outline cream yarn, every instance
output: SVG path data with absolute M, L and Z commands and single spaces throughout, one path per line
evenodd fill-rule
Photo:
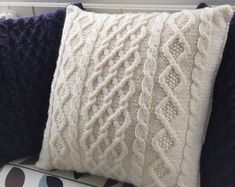
M 53 169 L 70 170 L 89 173 L 132 183 L 137 186 L 144 186 L 171 187 L 175 186 L 186 187 L 193 187 L 198 185 L 199 160 L 204 128 L 205 129 L 214 80 L 222 54 L 232 10 L 229 6 L 223 6 L 190 11 L 184 11 L 172 14 L 165 13 L 137 14 L 100 14 L 85 12 L 72 5 L 67 8 L 67 12 L 59 56 L 52 86 L 49 115 L 44 137 L 43 145 L 37 167 L 47 170 Z

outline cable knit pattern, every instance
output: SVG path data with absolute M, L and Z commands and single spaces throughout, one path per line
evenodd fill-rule
M 98 14 L 85 12 L 73 6 L 68 6 L 67 11 L 66 22 L 64 28 L 60 52 L 54 77 L 50 102 L 49 117 L 45 132 L 43 145 L 39 160 L 36 165 L 42 169 L 63 169 L 89 173 L 132 183 L 137 186 L 163 186 L 167 187 L 182 186 L 197 186 L 198 168 L 198 163 L 202 140 L 203 131 L 206 126 L 206 116 L 214 78 L 218 67 L 226 36 L 228 24 L 232 14 L 231 8 L 227 6 L 191 11 L 184 11 L 172 14 L 165 13 L 137 14 Z
M 37 16 L 14 19 L 0 19 L 0 86 L 0 143 L 0 165 L 4 164 L 9 161 L 34 154 L 38 154 L 40 150 L 42 142 L 44 129 L 46 124 L 49 101 L 50 89 L 56 64 L 65 16 L 66 9 L 58 9 L 58 10 Z
M 132 174 L 133 179 L 136 183 L 141 184 L 141 178 L 143 171 L 142 171 L 144 164 L 145 159 L 144 154 L 146 145 L 145 140 L 148 134 L 148 127 L 150 115 L 150 110 L 152 99 L 152 94 L 154 84 L 153 80 L 157 67 L 157 62 L 156 64 L 157 57 L 159 52 L 158 51 L 160 43 L 160 35 L 163 29 L 164 20 L 166 20 L 169 15 L 165 13 L 158 16 L 154 26 L 152 27 L 151 34 L 152 34 L 149 38 L 148 44 L 149 48 L 147 52 L 147 57 L 144 66 L 144 77 L 142 81 L 142 93 L 140 94 L 139 101 L 140 108 L 139 109 L 137 115 L 138 124 L 136 125 L 135 132 L 135 140 L 133 145 L 133 149 L 134 153 L 132 159 Z
M 172 123 L 176 123 L 176 118 L 183 117 L 184 110 L 181 105 L 175 94 L 175 89 L 182 89 L 185 84 L 185 78 L 180 66 L 179 67 L 180 62 L 184 60 L 191 51 L 189 44 L 185 38 L 184 33 L 194 22 L 194 18 L 192 14 L 188 10 L 178 14 L 184 15 L 180 19 L 177 13 L 168 20 L 170 26 L 174 33 L 174 34 L 166 43 L 163 47 L 163 52 L 169 63 L 169 64 L 165 69 L 159 76 L 159 81 L 160 85 L 163 89 L 166 94 L 166 97 L 162 99 L 157 107 L 155 112 L 158 118 L 163 125 L 163 128 L 153 137 L 152 141 L 152 145 L 154 149 L 159 155 L 161 159 L 158 159 L 151 164 L 150 163 L 149 170 L 154 182 L 158 184 L 158 186 L 163 186 L 161 178 L 170 172 L 172 177 L 176 178 L 177 172 L 172 164 L 170 160 L 167 156 L 167 152 L 174 146 L 177 146 L 179 140 L 175 131 L 172 127 Z M 157 168 L 158 172 L 154 172 Z
M 191 146 L 195 146 L 193 141 L 191 141 L 193 134 L 192 136 L 193 131 L 191 131 L 191 128 L 195 128 L 196 125 L 193 125 L 196 121 L 199 108 L 198 107 L 197 103 L 199 102 L 200 98 L 200 92 L 199 94 L 202 79 L 201 79 L 200 75 L 203 74 L 203 70 L 207 67 L 208 64 L 204 63 L 204 59 L 208 60 L 208 53 L 207 49 L 210 42 L 211 23 L 213 16 L 213 11 L 210 9 L 205 9 L 205 11 L 200 15 L 201 22 L 199 26 L 199 32 L 200 36 L 197 44 L 198 52 L 195 57 L 195 67 L 192 73 L 192 80 L 191 93 L 190 110 L 191 114 L 189 120 L 188 133 L 186 139 L 186 144 L 184 150 L 184 151 L 188 151 L 189 147 Z M 179 183 L 181 183 L 181 177 L 188 177 L 186 173 L 190 172 L 190 168 L 186 168 L 184 167 L 189 167 L 189 164 L 185 164 L 185 162 L 191 162 L 191 159 L 185 158 L 181 166 L 183 169 L 179 176 Z M 179 186 L 185 186 L 185 187 L 189 185 L 190 178 L 183 179 L 183 181 L 187 181 L 186 185 L 184 183 Z

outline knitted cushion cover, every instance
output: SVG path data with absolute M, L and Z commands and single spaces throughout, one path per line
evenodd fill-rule
M 138 186 L 178 186 L 193 187 L 198 184 L 199 156 L 202 143 L 202 136 L 206 123 L 214 79 L 220 62 L 227 34 L 228 25 L 232 15 L 232 9 L 228 6 L 189 11 L 184 11 L 172 14 L 165 13 L 135 14 L 100 14 L 85 12 L 73 6 L 68 6 L 58 61 L 52 85 L 52 91 L 50 99 L 49 116 L 45 132 L 43 145 L 39 160 L 36 165 L 41 169 L 50 170 L 55 168 L 63 170 L 74 170 L 78 172 L 86 172 L 132 183 Z
M 40 151 L 43 134 L 47 118 L 47 114 L 49 103 L 50 88 L 56 64 L 65 16 L 65 8 L 38 16 L 28 17 L 16 19 L 0 19 L 0 166 L 9 161 L 17 158 L 34 154 Z
M 235 45 L 234 47 L 235 39 L 235 16 L 234 14 L 231 21 L 227 39 L 221 64 L 218 74 L 215 81 L 214 95 L 213 100 L 212 111 L 208 127 L 208 129 L 204 145 L 202 149 L 201 162 L 201 185 L 204 187 L 219 187 L 223 186 L 230 187 L 235 186 L 235 148 L 234 150 L 235 144 Z

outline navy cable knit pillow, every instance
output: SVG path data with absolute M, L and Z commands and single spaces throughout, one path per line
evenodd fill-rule
M 209 123 L 205 141 L 204 145 L 202 149 L 201 160 L 201 187 L 235 187 L 235 13 L 231 21 L 226 44 L 221 64 L 215 81 L 213 102 L 212 107 L 212 111 Z
M 28 17 L 16 19 L 0 19 L 0 166 L 11 160 L 37 153 L 40 151 L 44 130 L 47 119 L 47 114 L 49 102 L 50 88 L 56 64 L 65 16 L 65 9 L 63 8 L 55 11 L 38 16 Z M 81 4 L 78 5 L 82 8 Z

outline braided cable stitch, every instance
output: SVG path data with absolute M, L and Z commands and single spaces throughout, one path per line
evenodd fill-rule
M 221 48 L 217 49 L 210 39 L 213 33 L 212 25 L 224 32 L 217 32 L 216 43 L 222 45 L 231 13 L 228 5 L 221 8 L 190 11 L 183 11 L 172 14 L 167 13 L 101 14 L 86 12 L 79 10 L 73 6 L 69 6 L 67 14 L 57 66 L 53 81 L 50 102 L 49 116 L 43 146 L 37 166 L 42 169 L 57 169 L 74 170 L 78 172 L 86 172 L 121 181 L 128 182 L 141 187 L 172 187 L 176 186 L 187 187 L 196 187 L 198 174 L 197 170 L 200 151 L 200 138 L 206 122 L 204 113 L 209 106 L 205 101 L 209 99 L 213 80 L 219 61 L 215 54 L 222 54 Z M 208 65 L 209 57 L 214 58 Z M 204 72 L 212 72 L 206 76 Z M 220 16 L 215 18 L 215 13 Z M 199 120 L 201 125 L 196 124 Z

